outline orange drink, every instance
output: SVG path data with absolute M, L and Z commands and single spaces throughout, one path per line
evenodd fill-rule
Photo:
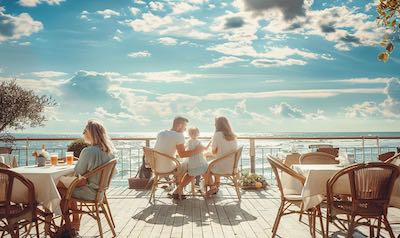
M 73 159 L 74 157 L 73 152 L 66 152 L 66 161 L 67 165 L 72 165 L 73 163 Z
M 52 166 L 56 166 L 58 163 L 58 154 L 56 153 L 52 153 L 50 156 L 50 161 Z

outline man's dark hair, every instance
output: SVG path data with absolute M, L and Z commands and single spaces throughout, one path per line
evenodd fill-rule
M 183 123 L 188 123 L 189 121 L 188 119 L 184 117 L 178 116 L 177 118 L 176 116 L 173 122 L 173 126 L 174 128 L 179 125 Z

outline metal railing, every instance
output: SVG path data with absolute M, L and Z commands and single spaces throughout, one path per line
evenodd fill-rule
M 400 137 L 392 136 L 385 136 L 381 137 L 373 136 L 335 137 L 282 137 L 272 136 L 268 137 L 250 136 L 238 137 L 238 143 L 244 147 L 240 164 L 242 170 L 249 170 L 264 175 L 268 180 L 273 178 L 272 172 L 266 159 L 266 154 L 271 154 L 275 155 L 284 152 L 288 152 L 290 145 L 304 145 L 316 143 L 325 143 L 334 144 L 338 142 L 342 144 L 340 148 L 353 155 L 358 162 L 362 162 L 374 160 L 378 154 L 389 151 L 395 151 L 400 144 Z M 157 138 L 151 137 L 131 137 L 121 138 L 111 138 L 116 144 L 116 153 L 118 173 L 117 180 L 124 181 L 128 178 L 134 176 L 141 164 L 143 155 L 142 146 L 152 146 Z M 16 146 L 13 150 L 13 154 L 17 155 L 19 165 L 29 165 L 34 163 L 31 155 L 33 150 L 39 150 L 41 143 L 60 142 L 61 144 L 46 147 L 49 152 L 56 152 L 63 156 L 66 151 L 67 143 L 79 138 L 16 138 Z M 282 141 L 287 146 L 268 145 L 268 142 L 275 142 Z M 381 144 L 388 141 L 395 142 L 390 146 Z M 302 152 L 306 152 L 308 147 L 297 148 Z M 210 140 L 210 137 L 201 137 L 200 140 Z M 350 146 L 346 145 L 343 141 L 351 141 Z

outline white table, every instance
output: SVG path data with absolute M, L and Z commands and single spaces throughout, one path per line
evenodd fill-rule
M 303 188 L 298 191 L 301 195 L 303 200 L 304 205 L 304 209 L 308 209 L 313 207 L 321 203 L 324 199 L 326 195 L 326 184 L 329 179 L 337 172 L 343 168 L 338 165 L 330 164 L 317 165 L 313 164 L 297 164 L 292 166 L 293 169 L 300 174 L 306 177 L 306 180 Z M 391 198 L 390 205 L 394 207 L 400 208 L 400 177 L 395 182 Z M 336 183 L 340 186 L 336 186 L 336 190 L 340 193 L 350 193 L 350 188 L 349 181 L 347 176 L 342 176 Z M 286 182 L 290 187 L 290 184 L 295 184 L 294 183 Z M 300 188 L 297 186 L 291 186 L 294 187 Z
M 49 166 L 43 167 L 31 166 L 21 167 L 10 169 L 13 171 L 21 174 L 28 179 L 34 184 L 35 188 L 35 195 L 37 202 L 43 206 L 47 210 L 52 212 L 56 215 L 62 215 L 61 211 L 60 206 L 61 197 L 58 191 L 56 186 L 61 176 L 72 174 L 74 171 L 74 165 L 58 165 L 56 166 Z M 19 202 L 24 202 L 26 193 L 24 191 L 24 187 L 19 183 L 15 183 L 13 188 L 13 192 L 12 197 L 12 201 Z

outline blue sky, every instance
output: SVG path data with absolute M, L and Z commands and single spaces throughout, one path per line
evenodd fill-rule
M 383 63 L 376 59 L 378 53 L 384 49 L 378 45 L 385 31 L 375 23 L 375 7 L 373 1 L 247 0 L 222 1 L 204 0 L 172 1 L 141 1 L 137 0 L 123 1 L 33 0 L 0 1 L 0 81 L 15 77 L 19 84 L 40 94 L 52 95 L 58 103 L 57 107 L 46 110 L 49 120 L 42 128 L 27 129 L 26 132 L 56 133 L 79 132 L 87 119 L 97 118 L 103 121 L 111 132 L 150 132 L 168 128 L 175 115 L 183 115 L 189 117 L 191 126 L 197 126 L 202 131 L 212 131 L 214 117 L 223 115 L 229 118 L 237 132 L 382 131 L 399 131 L 400 95 L 399 68 L 400 64 L 399 49 L 395 50 L 389 62 Z

